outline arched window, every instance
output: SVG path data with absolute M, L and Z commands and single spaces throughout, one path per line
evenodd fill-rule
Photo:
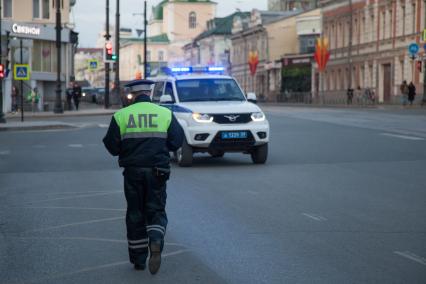
M 195 29 L 197 24 L 196 14 L 195 12 L 191 12 L 189 15 L 189 28 L 191 29 Z

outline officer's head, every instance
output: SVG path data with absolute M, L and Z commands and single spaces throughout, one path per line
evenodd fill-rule
M 142 95 L 150 97 L 152 88 L 154 81 L 148 80 L 134 80 L 125 85 L 131 95 L 131 97 L 130 95 L 132 101 L 138 97 Z

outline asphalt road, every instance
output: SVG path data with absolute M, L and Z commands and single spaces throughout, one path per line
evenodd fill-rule
M 73 117 L 64 120 L 84 127 L 65 130 L 0 132 L 0 283 L 297 283 L 426 283 L 426 112 L 392 112 L 376 110 L 335 110 L 268 107 L 268 115 L 272 128 L 269 160 L 266 165 L 252 165 L 249 156 L 230 154 L 216 160 L 199 154 L 192 168 L 174 168 L 168 188 L 168 206 L 169 221 L 163 265 L 158 275 L 152 276 L 147 272 L 134 271 L 128 262 L 124 220 L 125 204 L 122 187 L 122 176 L 115 159 L 109 156 L 101 142 L 110 117 Z

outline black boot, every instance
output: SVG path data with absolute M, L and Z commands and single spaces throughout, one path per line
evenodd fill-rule
M 145 264 L 134 264 L 134 268 L 135 270 L 139 270 L 141 271 L 145 270 L 146 266 Z
M 160 267 L 161 263 L 161 243 L 156 243 L 154 242 L 150 244 L 149 249 L 150 251 L 149 268 L 150 273 L 154 275 L 155 274 L 157 273 Z

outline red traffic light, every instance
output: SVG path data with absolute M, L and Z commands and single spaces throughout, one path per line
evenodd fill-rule
M 4 78 L 5 76 L 4 70 L 5 72 L 4 65 L 2 64 L 0 64 L 0 78 Z

